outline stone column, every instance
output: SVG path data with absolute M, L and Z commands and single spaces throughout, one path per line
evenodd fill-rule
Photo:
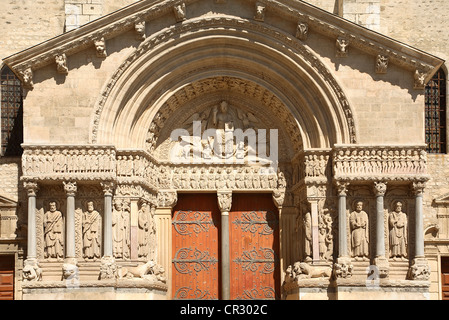
M 160 190 L 157 196 L 156 202 L 155 219 L 158 246 L 157 251 L 158 263 L 163 267 L 168 280 L 167 283 L 168 288 L 167 297 L 171 298 L 172 294 L 171 290 L 172 288 L 171 279 L 172 271 L 171 273 L 172 263 L 172 212 L 177 202 L 177 194 L 176 190 Z
M 415 196 L 415 218 L 414 225 L 415 229 L 414 250 L 414 258 L 411 263 L 409 271 L 408 278 L 412 280 L 429 280 L 430 276 L 430 268 L 427 260 L 424 254 L 424 239 L 423 216 L 423 193 L 425 186 L 425 182 L 413 182 L 413 189 Z
M 221 298 L 224 300 L 230 300 L 230 251 L 229 244 L 230 240 L 229 227 L 229 213 L 231 209 L 232 201 L 232 191 L 217 191 L 218 205 L 221 212 L 221 267 L 222 285 Z
M 382 182 L 374 182 L 374 190 L 376 198 L 376 254 L 374 264 L 377 266 L 380 278 L 384 278 L 387 277 L 389 272 L 389 265 L 388 260 L 385 255 L 385 232 L 384 209 L 384 197 L 386 190 L 386 183 Z
M 311 211 L 311 222 L 312 244 L 312 264 L 319 264 L 320 260 L 319 238 L 319 229 L 318 204 L 318 200 L 309 200 L 310 207 Z
M 28 197 L 28 215 L 27 244 L 27 258 L 25 261 L 25 266 L 37 266 L 36 231 L 36 195 L 39 188 L 37 183 L 33 182 L 24 182 L 24 188 L 26 189 Z
M 112 279 L 116 277 L 117 270 L 113 253 L 112 225 L 112 200 L 114 184 L 112 181 L 107 181 L 105 182 L 101 182 L 101 187 L 103 188 L 104 196 L 104 206 L 103 229 L 104 230 L 103 237 L 103 255 L 101 261 L 100 275 L 100 279 Z
M 347 230 L 346 201 L 348 182 L 337 182 L 338 202 L 338 221 L 339 219 L 338 228 L 338 234 L 339 254 L 336 262 L 334 266 L 334 273 L 337 278 L 348 278 L 352 276 L 353 265 L 352 265 L 347 246 L 347 239 L 348 235 Z
M 66 246 L 65 263 L 77 265 L 75 245 L 76 244 L 75 235 L 75 195 L 77 191 L 77 186 L 76 182 L 70 181 L 66 182 L 63 182 L 64 190 L 66 194 L 67 200 L 66 225 Z

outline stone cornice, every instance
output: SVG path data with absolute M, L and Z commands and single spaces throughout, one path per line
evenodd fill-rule
M 436 57 L 370 30 L 323 10 L 301 1 L 275 0 L 264 0 L 265 12 L 274 13 L 284 18 L 306 24 L 309 29 L 335 39 L 343 38 L 347 40 L 350 47 L 354 47 L 376 57 L 380 55 L 387 57 L 390 62 L 413 71 L 420 78 L 419 83 L 426 83 L 438 69 L 444 61 Z M 3 60 L 26 84 L 32 87 L 32 71 L 36 70 L 50 64 L 55 63 L 55 58 L 64 54 L 68 57 L 72 54 L 95 46 L 95 42 L 103 38 L 107 40 L 135 28 L 136 23 L 145 21 L 149 24 L 155 19 L 164 15 L 174 15 L 173 9 L 175 5 L 179 5 L 179 1 L 167 0 L 165 1 L 141 1 L 98 19 L 83 26 L 8 57 Z M 203 0 L 184 0 L 185 7 L 184 19 L 190 19 L 189 12 L 189 5 Z M 254 16 L 241 18 L 254 20 Z M 422 88 L 417 84 L 418 89 Z M 373 58 L 373 68 L 375 63 Z

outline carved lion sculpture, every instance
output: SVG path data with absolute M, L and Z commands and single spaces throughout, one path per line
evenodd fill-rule
M 330 278 L 332 274 L 332 268 L 328 266 L 313 266 L 308 264 L 304 262 L 297 262 L 292 266 L 287 267 L 287 274 L 290 278 L 290 281 L 305 279 L 318 278 Z
M 146 263 L 142 265 L 135 267 L 124 267 L 120 268 L 118 273 L 119 279 L 127 278 L 130 279 L 135 278 L 139 278 L 164 282 L 166 281 L 165 272 L 162 266 L 156 264 L 154 261 L 151 260 Z
M 42 269 L 37 266 L 30 265 L 26 265 L 23 269 L 23 277 L 24 281 L 42 281 Z

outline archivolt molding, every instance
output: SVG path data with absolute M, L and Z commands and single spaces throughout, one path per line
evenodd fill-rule
M 339 135 L 337 142 L 356 143 L 356 129 L 352 111 L 345 94 L 332 74 L 313 52 L 304 46 L 299 40 L 284 33 L 280 30 L 269 27 L 263 24 L 233 17 L 222 17 L 205 18 L 196 20 L 189 20 L 154 35 L 141 44 L 138 49 L 126 59 L 113 75 L 111 79 L 105 87 L 95 108 L 92 124 L 91 137 L 92 143 L 96 143 L 98 139 L 98 132 L 103 111 L 106 105 L 110 105 L 114 103 L 116 95 L 130 85 L 126 83 L 131 72 L 136 73 L 136 66 L 143 63 L 137 61 L 146 56 L 149 51 L 156 50 L 157 46 L 169 43 L 173 46 L 173 39 L 178 39 L 184 37 L 191 37 L 195 33 L 201 34 L 216 30 L 220 32 L 224 30 L 225 33 L 232 34 L 238 38 L 242 36 L 241 30 L 245 30 L 245 40 L 251 39 L 255 40 L 266 39 L 273 46 L 278 47 L 285 59 L 294 61 L 307 70 L 296 70 L 312 78 L 321 97 L 323 105 L 333 105 L 326 116 L 322 114 L 321 125 L 335 126 L 330 134 Z M 265 80 L 271 75 L 264 75 L 259 76 Z M 150 105 L 155 105 L 155 101 L 151 102 L 145 101 Z M 110 119 L 105 122 L 111 123 L 115 121 Z M 290 99 L 291 95 L 284 94 Z M 183 78 L 190 76 L 183 74 Z M 153 115 L 158 114 L 154 110 Z M 301 105 L 297 100 L 296 104 Z M 193 70 L 198 73 L 198 69 Z M 159 92 L 160 96 L 164 92 Z M 159 101 L 159 105 L 164 104 Z M 294 117 L 299 120 L 298 116 Z M 121 97 L 125 96 L 121 93 Z

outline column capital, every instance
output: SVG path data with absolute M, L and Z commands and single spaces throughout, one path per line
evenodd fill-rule
M 157 207 L 161 208 L 162 207 L 168 208 L 168 207 L 172 208 L 176 205 L 177 201 L 177 191 L 175 190 L 161 190 L 158 192 L 157 199 Z
M 221 212 L 228 212 L 231 210 L 232 202 L 232 191 L 217 191 L 217 193 L 218 205 Z
M 25 181 L 23 185 L 27 192 L 28 196 L 33 196 L 35 197 L 39 189 L 37 182 L 27 181 Z
M 103 190 L 105 196 L 111 196 L 113 195 L 114 187 L 114 182 L 112 181 L 101 181 L 100 184 Z
M 344 181 L 337 181 L 336 184 L 337 188 L 337 192 L 339 196 L 346 196 L 347 194 L 349 183 L 350 182 Z
M 77 183 L 74 181 L 63 181 L 64 191 L 65 191 L 67 196 L 75 196 L 75 195 L 77 191 Z
M 412 190 L 416 196 L 422 195 L 424 191 L 425 185 L 426 185 L 425 182 L 419 181 L 415 181 L 417 182 L 413 182 L 412 186 Z
M 374 192 L 376 196 L 384 196 L 386 192 L 387 188 L 387 182 L 382 182 L 382 181 L 380 182 L 374 182 Z

